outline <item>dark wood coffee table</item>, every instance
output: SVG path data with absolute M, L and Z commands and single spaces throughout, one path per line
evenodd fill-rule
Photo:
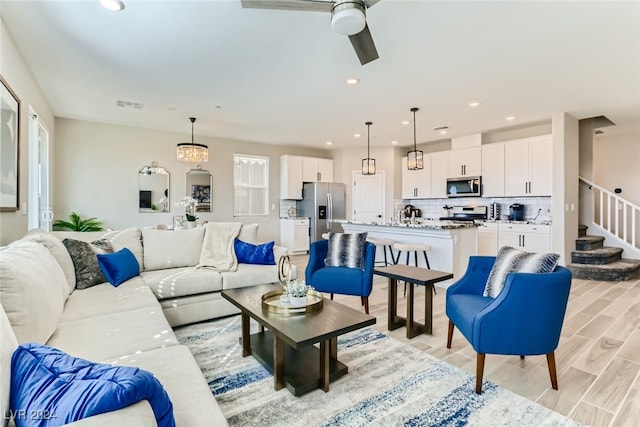
M 325 298 L 322 310 L 314 312 L 288 316 L 263 310 L 261 298 L 266 292 L 281 289 L 274 285 L 263 285 L 222 291 L 222 296 L 241 310 L 243 358 L 251 354 L 274 375 L 274 390 L 285 387 L 297 397 L 318 388 L 328 392 L 330 383 L 348 373 L 348 367 L 337 359 L 337 336 L 377 323 L 376 318 Z M 258 333 L 250 334 L 250 318 L 254 319 L 261 327 Z M 319 342 L 319 348 L 313 345 Z

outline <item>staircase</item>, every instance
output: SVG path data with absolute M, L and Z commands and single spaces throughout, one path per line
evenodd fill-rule
M 622 281 L 640 278 L 640 260 L 626 259 L 621 258 L 623 248 L 613 247 L 603 247 L 604 237 L 587 235 L 587 226 L 579 225 L 579 236 L 576 240 L 576 250 L 571 253 L 571 264 L 567 265 L 575 278 L 582 279 L 602 281 Z

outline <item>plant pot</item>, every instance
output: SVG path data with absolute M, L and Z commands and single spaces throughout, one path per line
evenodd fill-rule
M 296 297 L 290 296 L 289 299 L 290 305 L 293 307 L 304 307 L 306 306 L 307 298 L 306 296 L 302 297 Z
M 196 227 L 196 221 L 186 221 L 186 227 L 187 229 L 191 229 Z

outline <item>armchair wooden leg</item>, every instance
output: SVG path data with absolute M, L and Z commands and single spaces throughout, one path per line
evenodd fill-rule
M 452 321 L 450 319 L 449 321 L 448 327 L 447 342 L 447 348 L 451 348 L 453 332 L 454 332 L 454 325 Z
M 363 297 L 362 296 L 365 310 L 366 315 L 367 314 L 369 314 L 369 304 L 368 297 Z
M 485 354 L 483 353 L 478 353 L 477 356 L 476 382 L 476 393 L 481 395 L 482 391 L 482 383 L 484 366 L 485 358 Z
M 547 359 L 550 376 L 552 385 L 553 390 L 558 390 L 557 374 L 555 361 L 555 357 L 554 352 L 551 352 L 546 355 Z
M 525 356 L 524 355 L 520 355 L 520 359 L 523 360 L 525 359 Z
M 334 295 L 332 292 L 330 295 L 330 300 L 333 300 L 334 299 Z

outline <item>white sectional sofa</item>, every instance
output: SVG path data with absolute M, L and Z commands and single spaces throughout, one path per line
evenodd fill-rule
M 4 416 L 2 426 L 8 422 L 12 353 L 21 343 L 34 342 L 57 348 L 73 356 L 96 362 L 137 367 L 150 371 L 162 383 L 172 402 L 177 426 L 218 426 L 227 424 L 195 360 L 187 348 L 179 344 L 172 330 L 173 326 L 234 314 L 237 310 L 220 296 L 220 290 L 276 282 L 278 278 L 277 265 L 238 264 L 235 271 L 218 271 L 195 267 L 201 259 L 201 250 L 207 246 L 207 228 L 173 231 L 130 229 L 116 231 L 84 233 L 74 232 L 32 233 L 0 250 L 0 408 Z M 132 252 L 140 266 L 140 274 L 115 287 L 109 283 L 103 283 L 84 289 L 76 289 L 75 267 L 63 239 L 94 241 L 102 238 L 109 241 L 114 251 L 127 247 Z M 90 417 L 72 424 L 80 426 L 134 426 L 157 425 L 148 401 L 141 401 L 123 409 Z M 242 226 L 238 239 L 257 244 L 257 225 Z M 287 249 L 273 247 L 275 262 Z

